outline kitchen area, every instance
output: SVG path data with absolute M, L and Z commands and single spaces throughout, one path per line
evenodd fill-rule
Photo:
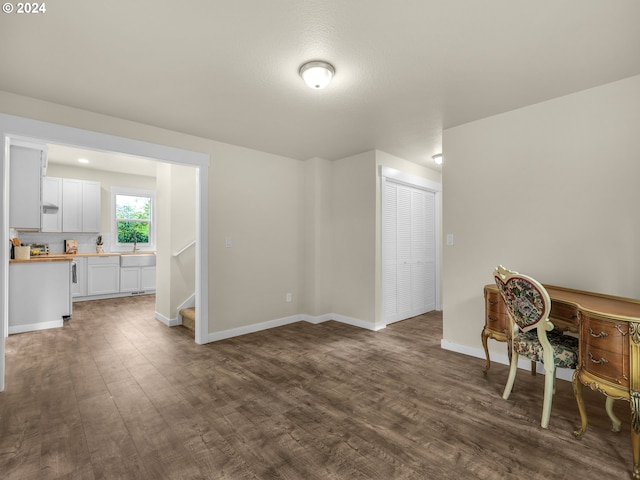
M 153 237 L 143 229 L 150 227 L 152 210 L 147 206 L 148 220 L 139 215 L 127 222 L 113 222 L 112 203 L 114 186 L 142 186 L 150 191 L 155 188 L 155 178 L 151 175 L 129 175 L 97 170 L 83 170 L 81 166 L 50 161 L 49 157 L 52 152 L 60 159 L 62 149 L 55 146 L 28 141 L 14 140 L 10 146 L 10 170 L 9 217 L 10 237 L 8 334 L 14 334 L 64 326 L 64 322 L 73 318 L 73 302 L 126 296 L 154 294 L 156 287 L 156 258 Z M 140 237 L 122 239 L 119 230 L 121 224 L 142 225 Z

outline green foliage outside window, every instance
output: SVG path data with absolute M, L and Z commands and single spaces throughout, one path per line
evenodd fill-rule
M 134 243 L 135 240 L 138 243 L 149 243 L 149 232 L 151 217 L 151 200 L 149 197 L 129 195 L 118 195 L 116 197 L 116 212 L 118 231 L 118 243 Z

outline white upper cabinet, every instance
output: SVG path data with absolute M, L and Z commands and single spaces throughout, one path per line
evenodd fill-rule
M 66 178 L 62 180 L 62 232 L 85 232 L 90 233 L 100 231 L 100 182 L 95 182 Z
M 100 192 L 101 188 L 99 182 L 85 181 L 82 184 L 82 231 L 87 232 L 100 232 Z
M 64 178 L 62 182 L 63 186 L 62 193 L 62 232 L 82 232 L 82 181 L 75 179 L 68 179 Z
M 23 230 L 39 230 L 41 226 L 41 184 L 43 168 L 46 163 L 46 147 L 15 145 L 11 144 L 10 150 L 10 227 Z
M 42 207 L 41 232 L 62 232 L 62 212 L 61 208 L 62 202 L 62 178 L 52 177 L 44 177 L 42 180 Z

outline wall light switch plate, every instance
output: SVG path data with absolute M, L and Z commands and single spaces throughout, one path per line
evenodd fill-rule
M 232 246 L 232 238 L 229 236 L 228 235 L 225 239 L 225 247 L 227 248 L 231 248 Z
M 446 237 L 446 244 L 449 245 L 454 245 L 454 235 L 452 234 L 447 234 Z

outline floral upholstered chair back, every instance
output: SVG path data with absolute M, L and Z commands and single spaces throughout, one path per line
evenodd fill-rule
M 553 325 L 548 319 L 551 307 L 551 300 L 545 288 L 533 278 L 510 271 L 501 266 L 494 271 L 494 279 L 507 307 L 508 313 L 521 331 L 526 332 L 534 328 L 541 327 L 546 331 L 553 330 Z

